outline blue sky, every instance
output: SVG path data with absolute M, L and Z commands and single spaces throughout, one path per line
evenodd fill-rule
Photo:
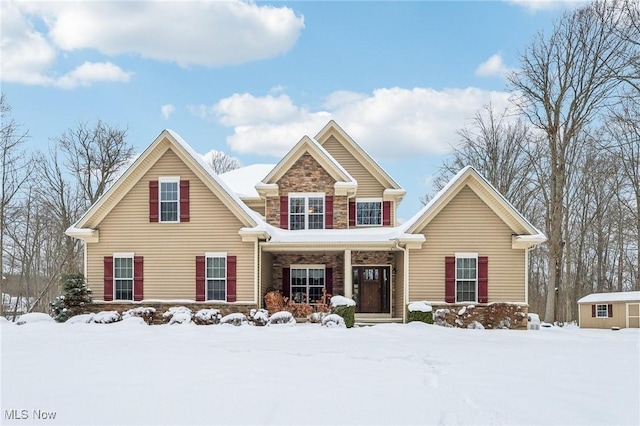
M 455 132 L 470 122 L 477 110 L 490 102 L 499 107 L 508 105 L 504 74 L 518 67 L 518 57 L 536 32 L 545 30 L 569 8 L 577 7 L 577 2 L 525 1 L 370 2 L 306 1 L 258 2 L 141 2 L 122 1 L 104 2 L 2 2 L 2 90 L 13 109 L 13 117 L 30 132 L 28 150 L 46 150 L 50 140 L 80 122 L 102 120 L 114 126 L 128 127 L 128 139 L 141 152 L 165 127 L 175 130 L 201 155 L 216 149 L 238 158 L 242 164 L 274 163 L 306 134 L 312 137 L 332 118 L 377 160 L 408 192 L 399 210 L 400 219 L 408 219 L 421 207 L 419 198 L 430 190 L 430 181 L 452 146 L 459 142 Z

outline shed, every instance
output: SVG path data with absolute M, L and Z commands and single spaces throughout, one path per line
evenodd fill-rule
M 578 300 L 579 310 L 579 326 L 582 328 L 609 328 L 613 327 L 628 328 L 640 328 L 640 291 L 632 291 L 628 292 L 595 293 L 585 296 Z

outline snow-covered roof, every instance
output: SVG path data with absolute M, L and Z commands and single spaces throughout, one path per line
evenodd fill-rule
M 631 291 L 627 292 L 621 292 L 599 293 L 593 293 L 583 297 L 577 301 L 578 304 L 589 303 L 621 302 L 624 301 L 640 301 L 640 291 Z
M 258 199 L 259 195 L 254 186 L 259 182 L 260 182 L 272 171 L 276 164 L 255 164 L 243 167 L 218 175 L 227 185 L 232 190 L 241 197 L 254 197 Z

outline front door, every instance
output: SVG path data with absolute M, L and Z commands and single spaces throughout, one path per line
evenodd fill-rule
M 361 313 L 390 313 L 390 268 L 386 266 L 359 266 L 353 268 L 353 282 L 354 294 L 356 297 L 356 312 Z

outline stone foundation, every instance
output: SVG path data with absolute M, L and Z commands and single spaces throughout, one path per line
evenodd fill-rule
M 473 328 L 473 324 L 477 321 L 486 329 L 502 329 L 527 330 L 528 305 L 523 303 L 517 303 L 495 302 L 496 303 L 484 304 L 458 303 L 456 304 L 434 303 L 430 303 L 433 308 L 433 314 L 434 323 L 443 326 L 462 328 Z
M 236 304 L 216 303 L 202 302 L 198 303 L 194 302 L 187 303 L 171 302 L 93 302 L 85 306 L 85 313 L 97 313 L 101 311 L 116 311 L 121 314 L 127 310 L 139 307 L 151 307 L 156 310 L 151 319 L 151 324 L 164 324 L 168 321 L 162 316 L 170 307 L 183 306 L 192 310 L 194 314 L 201 309 L 218 309 L 223 316 L 233 313 L 240 312 L 248 316 L 251 309 L 257 308 L 257 304 Z

